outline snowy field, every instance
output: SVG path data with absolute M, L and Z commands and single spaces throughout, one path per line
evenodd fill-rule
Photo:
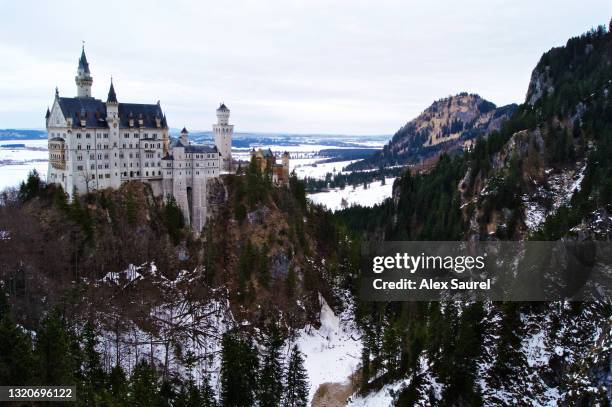
M 0 141 L 0 190 L 10 187 L 18 186 L 20 182 L 26 179 L 28 174 L 32 169 L 36 169 L 43 178 L 46 177 L 48 162 L 47 140 L 24 140 L 19 139 L 15 140 L 4 140 Z M 26 146 L 17 148 L 9 147 L 2 147 L 10 144 L 23 144 Z
M 394 178 L 386 178 L 385 185 L 381 185 L 381 181 L 376 181 L 370 184 L 366 190 L 363 185 L 359 186 L 354 189 L 348 185 L 345 189 L 334 189 L 327 192 L 319 192 L 308 196 L 311 201 L 317 204 L 321 204 L 333 211 L 341 210 L 343 198 L 348 206 L 358 205 L 365 206 L 373 206 L 382 202 L 387 198 L 391 197 Z

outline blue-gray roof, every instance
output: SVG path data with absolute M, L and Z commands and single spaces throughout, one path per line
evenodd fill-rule
M 107 103 L 111 102 L 113 103 L 117 103 L 117 97 L 115 92 L 113 83 L 111 78 L 111 82 L 109 91 L 107 99 Z
M 109 128 L 106 119 L 106 105 L 103 101 L 93 98 L 81 98 L 75 97 L 71 98 L 63 97 L 59 97 L 59 104 L 65 118 L 73 118 L 73 128 L 81 128 L 80 121 L 82 117 L 86 117 L 86 126 L 97 128 Z M 139 119 L 142 118 L 144 128 L 157 128 L 156 121 L 156 117 L 161 120 L 160 126 L 165 129 L 168 127 L 160 105 L 158 104 L 145 104 L 119 103 L 118 105 L 120 128 L 129 128 L 129 121 L 131 117 L 134 122 L 134 127 L 139 127 Z
M 218 109 L 216 110 L 221 111 L 227 111 L 229 110 L 224 103 L 221 103 Z
M 218 151 L 216 146 L 198 145 L 189 145 L 185 147 L 185 152 L 188 153 L 194 153 L 198 154 L 203 153 L 215 153 Z
M 85 73 L 90 74 L 90 72 L 88 62 L 86 58 L 84 47 L 82 49 L 82 53 L 79 60 L 79 64 L 78 68 L 81 72 L 81 70 Z

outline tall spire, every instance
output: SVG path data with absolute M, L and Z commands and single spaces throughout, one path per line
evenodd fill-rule
M 82 51 L 79 61 L 78 71 L 83 73 L 90 74 L 90 72 L 88 62 L 85 54 L 84 47 L 84 42 L 83 40 Z
M 116 95 L 114 88 L 112 76 L 111 77 L 111 82 L 109 92 L 108 91 L 107 103 L 118 103 Z
M 93 81 L 90 71 L 88 62 L 85 54 L 84 47 L 84 43 L 83 41 L 82 52 L 79 61 L 77 73 L 75 80 L 77 87 L 77 92 L 78 97 L 91 97 L 91 88 Z

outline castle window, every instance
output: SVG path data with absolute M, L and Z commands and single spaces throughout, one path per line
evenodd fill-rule
M 91 136 L 90 133 L 86 133 L 86 137 L 88 140 Z
M 139 138 L 139 137 L 138 133 L 134 133 L 134 138 Z
M 99 140 L 101 137 L 101 133 L 97 133 L 96 136 Z
M 77 146 L 77 150 L 81 150 L 81 146 L 79 143 Z
M 94 160 L 95 156 L 94 154 L 90 154 L 89 158 L 91 159 L 89 160 Z
M 79 139 L 81 138 L 81 134 L 79 133 L 77 133 L 76 138 Z
M 82 171 L 83 170 L 83 166 L 82 165 L 78 165 L 80 166 L 77 166 L 77 170 Z
M 86 148 L 88 150 L 90 150 L 90 145 L 87 145 Z
M 105 178 L 110 178 L 110 174 L 105 174 Z
M 128 139 L 129 137 L 129 133 L 124 133 L 124 138 Z M 125 147 L 125 144 L 124 145 Z

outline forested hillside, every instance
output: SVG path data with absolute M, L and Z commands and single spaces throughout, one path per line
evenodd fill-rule
M 393 198 L 374 208 L 349 208 L 337 214 L 354 234 L 368 240 L 536 240 L 575 239 L 610 240 L 612 197 L 612 33 L 603 26 L 546 53 L 534 69 L 526 100 L 502 126 L 485 138 L 479 138 L 473 150 L 462 156 L 442 156 L 434 169 L 426 174 L 406 173 L 395 182 Z M 366 405 L 379 399 L 398 406 L 431 405 L 473 406 L 478 405 L 497 406 L 518 405 L 605 406 L 610 404 L 610 330 L 612 315 L 609 303 L 378 303 L 359 302 L 358 320 L 364 333 L 360 391 L 354 396 L 353 405 Z
M 68 202 L 62 189 L 43 183 L 34 172 L 19 190 L 4 192 L 0 209 L 0 384 L 77 385 L 78 405 L 211 406 L 291 405 L 302 406 L 307 401 L 310 387 L 302 354 L 296 341 L 306 325 L 317 328 L 322 302 L 340 310 L 338 275 L 352 274 L 349 263 L 350 241 L 337 246 L 340 234 L 328 220 L 331 215 L 317 207 L 307 204 L 304 185 L 293 177 L 288 188 L 273 187 L 270 173 L 261 173 L 255 162 L 239 173 L 208 184 L 209 207 L 213 215 L 201 236 L 187 229 L 175 201 L 155 198 L 147 185 L 136 182 L 125 183 L 119 190 L 96 191 Z

